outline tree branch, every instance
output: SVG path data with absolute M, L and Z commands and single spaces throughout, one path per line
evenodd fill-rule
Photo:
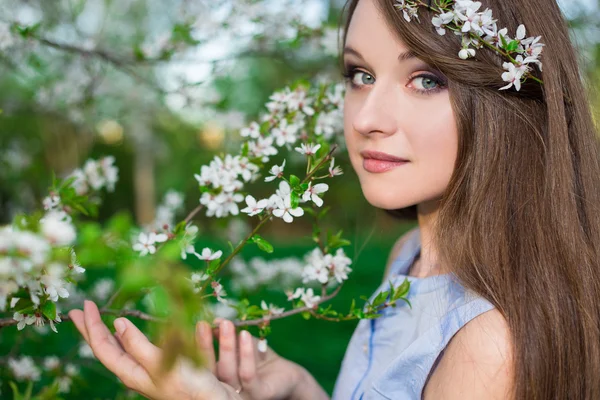
M 167 321 L 164 318 L 156 317 L 138 310 L 115 310 L 102 308 L 100 311 L 100 315 L 110 315 L 118 317 L 134 317 L 142 320 L 163 323 Z M 0 329 L 4 327 L 13 326 L 19 323 L 12 318 L 4 318 L 0 320 Z M 60 314 L 62 322 L 69 321 L 72 319 L 66 314 Z
M 326 296 L 321 298 L 313 307 L 307 307 L 307 306 L 290 310 L 282 313 L 259 319 L 251 320 L 243 320 L 233 321 L 234 325 L 238 327 L 249 326 L 259 326 L 264 324 L 268 324 L 270 321 L 279 319 L 287 317 L 307 311 L 313 311 L 319 305 L 330 300 L 336 296 L 342 288 L 343 284 L 341 284 L 330 294 Z

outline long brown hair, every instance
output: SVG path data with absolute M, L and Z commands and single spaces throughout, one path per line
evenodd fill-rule
M 541 35 L 545 45 L 542 57 L 543 72 L 535 71 L 544 84 L 528 81 L 520 92 L 497 90 L 505 84 L 501 79 L 503 59 L 487 48 L 479 50 L 475 59 L 463 60 L 457 57 L 461 38 L 452 34 L 438 35 L 430 22 L 433 14 L 421 7 L 420 21 L 406 22 L 391 0 L 375 0 L 390 27 L 419 58 L 438 69 L 448 77 L 450 95 L 459 134 L 459 147 L 454 172 L 441 201 L 434 239 L 441 259 L 467 287 L 492 302 L 507 320 L 514 339 L 514 398 L 531 400 L 564 399 L 600 399 L 600 148 L 587 97 L 565 21 L 555 0 L 482 0 L 483 8 L 490 7 L 499 25 L 514 34 L 519 24 L 526 25 L 528 37 Z M 359 0 L 350 0 L 347 5 L 345 33 Z

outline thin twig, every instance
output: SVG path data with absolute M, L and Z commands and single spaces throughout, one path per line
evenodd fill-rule
M 165 318 L 156 317 L 138 310 L 115 310 L 102 308 L 100 311 L 100 314 L 105 315 L 110 315 L 118 317 L 134 317 L 142 320 L 156 322 L 166 322 Z M 5 318 L 0 320 L 0 328 L 16 325 L 19 323 L 12 318 Z M 72 319 L 67 315 L 60 314 L 61 322 L 69 321 Z
M 122 291 L 123 287 L 119 287 L 112 295 L 104 306 L 103 309 L 109 309 L 111 305 L 112 305 L 118 296 Z
M 233 321 L 234 325 L 238 327 L 249 326 L 258 326 L 266 324 L 271 321 L 283 318 L 304 312 L 313 310 L 319 305 L 334 298 L 338 294 L 341 289 L 343 285 L 339 285 L 331 294 L 321 298 L 313 307 L 307 307 L 307 306 L 290 310 L 282 313 L 259 319 L 251 320 L 243 320 Z
M 184 220 L 184 221 L 186 224 L 190 222 L 201 210 L 203 207 L 202 203 L 201 205 L 200 203 L 197 207 L 192 210 Z

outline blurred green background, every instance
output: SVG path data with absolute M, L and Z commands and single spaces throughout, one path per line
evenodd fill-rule
M 151 222 L 160 199 L 170 188 L 184 193 L 187 211 L 198 205 L 199 192 L 193 175 L 217 153 L 237 151 L 240 143 L 238 129 L 257 119 L 270 95 L 299 78 L 314 80 L 339 79 L 337 52 L 337 28 L 344 1 L 322 0 L 175 0 L 167 1 L 137 0 L 0 0 L 0 225 L 9 223 L 15 214 L 39 208 L 51 182 L 51 171 L 62 177 L 89 159 L 114 154 L 121 175 L 115 192 L 108 195 L 100 210 L 100 222 L 119 212 L 128 212 L 139 225 Z M 399 222 L 368 205 L 362 195 L 359 184 L 342 150 L 335 157 L 346 173 L 333 181 L 325 199 L 332 206 L 326 225 L 343 231 L 353 245 L 346 249 L 354 270 L 340 295 L 331 302 L 337 310 L 347 310 L 352 298 L 370 294 L 379 284 L 392 243 L 413 224 Z M 274 322 L 269 344 L 280 354 L 306 367 L 331 392 L 345 348 L 356 323 L 330 323 L 294 317 Z M 597 122 L 600 116 L 600 58 L 600 2 L 593 0 L 566 0 L 561 3 L 581 55 L 582 72 L 590 88 L 591 106 Z M 2 363 L 10 356 L 28 354 L 39 360 L 45 355 L 63 355 L 74 360 L 79 337 L 69 323 L 60 325 L 60 333 L 41 335 L 30 329 L 19 335 L 14 327 L 0 330 L 0 397 L 12 399 L 8 371 Z M 261 256 L 266 258 L 301 257 L 312 248 L 310 220 L 301 220 L 291 228 L 281 221 L 270 224 L 261 234 L 274 244 L 276 251 L 267 257 L 254 248 L 244 249 L 243 259 Z M 81 375 L 65 398 L 109 399 L 124 393 L 108 372 L 97 362 L 82 360 Z M 231 221 L 197 218 L 201 233 L 199 243 L 225 249 L 229 234 L 250 229 L 243 225 L 230 225 Z M 91 287 L 100 279 L 115 276 L 109 267 L 88 269 L 82 288 Z M 250 296 L 251 300 L 265 299 L 282 306 L 286 303 L 283 293 L 264 288 Z M 254 186 L 259 193 L 271 192 L 271 186 Z

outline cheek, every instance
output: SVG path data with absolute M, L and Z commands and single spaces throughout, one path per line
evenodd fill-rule
M 456 127 L 456 123 L 450 108 L 441 113 L 438 112 L 434 119 L 429 115 L 428 122 L 421 125 L 421 130 L 416 125 L 411 132 L 416 132 L 409 139 L 413 148 L 415 159 L 415 166 L 420 176 L 424 183 L 423 187 L 426 191 L 435 192 L 436 195 L 441 195 L 447 186 L 453 172 L 458 149 L 458 133 Z

